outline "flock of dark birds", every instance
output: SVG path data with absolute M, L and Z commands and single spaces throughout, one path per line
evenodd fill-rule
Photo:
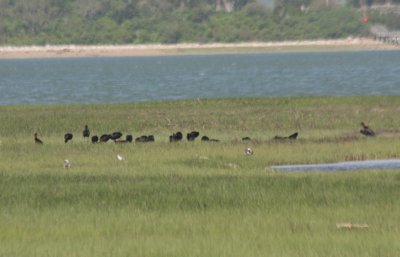
M 92 143 L 105 143 L 111 140 L 116 143 L 133 143 L 133 136 L 129 134 L 125 136 L 125 139 L 122 139 L 123 133 L 121 132 L 114 132 L 110 134 L 104 134 L 99 137 L 96 135 L 90 136 L 90 131 L 87 124 L 82 132 L 83 138 L 90 139 Z M 143 135 L 135 138 L 135 142 L 154 142 L 155 140 L 154 135 Z M 168 137 L 170 142 L 177 142 L 183 140 L 183 136 L 182 132 L 177 132 Z M 188 141 L 194 141 L 201 134 L 197 131 L 192 131 L 185 136 Z M 64 136 L 64 142 L 67 143 L 73 139 L 73 133 L 66 133 Z M 210 138 L 206 136 L 202 136 L 201 141 L 219 142 L 219 140 Z M 42 140 L 38 138 L 37 133 L 34 134 L 35 144 L 43 144 Z
M 125 136 L 125 139 L 122 139 L 123 133 L 119 132 L 114 132 L 110 134 L 104 134 L 99 137 L 96 135 L 90 136 L 90 130 L 86 124 L 82 133 L 83 137 L 91 140 L 92 143 L 105 143 L 111 140 L 117 143 L 133 143 L 133 136 L 129 134 Z M 375 136 L 375 132 L 363 122 L 361 122 L 361 128 L 360 133 L 366 136 Z M 154 142 L 155 140 L 154 135 L 142 135 L 142 136 L 135 138 L 135 142 Z M 169 142 L 177 142 L 183 140 L 183 133 L 179 131 L 169 136 Z M 296 140 L 298 136 L 298 131 L 288 136 L 276 136 L 272 139 L 279 140 Z M 197 131 L 192 131 L 185 136 L 188 141 L 194 141 L 201 134 Z M 73 139 L 73 133 L 66 133 L 64 136 L 64 142 L 67 143 Z M 210 138 L 205 135 L 201 137 L 201 141 L 218 142 L 221 140 Z M 36 144 L 43 144 L 43 141 L 37 137 L 37 133 L 34 133 L 34 139 Z M 252 139 L 249 137 L 243 137 L 241 141 L 249 141 Z

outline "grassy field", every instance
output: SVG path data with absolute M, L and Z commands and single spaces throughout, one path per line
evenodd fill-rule
M 301 97 L 296 98 L 197 100 L 107 105 L 1 106 L 0 114 L 0 256 L 141 256 L 230 256 L 352 256 L 398 257 L 400 252 L 400 172 L 396 170 L 370 170 L 332 173 L 314 172 L 283 173 L 271 170 L 271 165 L 319 163 L 354 160 L 400 158 L 400 97 Z M 115 144 L 111 142 L 93 145 L 82 138 L 82 131 L 85 124 L 97 135 L 118 131 L 136 136 L 154 134 L 156 141 L 151 143 Z M 169 143 L 168 136 L 177 131 L 187 132 L 198 129 L 200 134 L 219 139 L 218 143 L 201 141 Z M 365 138 L 359 133 L 361 120 L 370 125 L 378 135 L 373 138 Z M 275 135 L 286 136 L 296 131 L 300 133 L 297 141 L 289 142 L 278 142 L 272 139 Z M 368 229 L 337 229 L 336 223 L 368 224 Z M 64 145 L 63 136 L 67 132 L 75 133 L 72 142 Z M 34 145 L 34 132 L 44 141 L 44 145 Z M 242 153 L 247 146 L 254 150 L 254 155 L 246 156 Z M 71 160 L 71 169 L 63 169 L 63 159 Z M 249 142 L 240 141 L 245 135 L 253 139 Z M 125 159 L 118 162 L 116 155 L 121 154 Z

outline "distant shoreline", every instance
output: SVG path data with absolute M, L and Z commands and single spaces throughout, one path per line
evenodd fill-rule
M 64 45 L 42 46 L 0 46 L 0 59 L 27 58 L 51 58 L 74 57 L 79 57 L 144 56 L 180 55 L 201 54 L 218 54 L 241 53 L 283 52 L 302 52 L 325 51 L 370 51 L 393 50 L 400 50 L 400 46 L 389 44 L 366 38 L 350 38 L 348 39 L 326 40 L 292 41 L 272 42 L 257 42 L 235 43 L 217 43 L 207 44 L 193 43 L 173 44 L 169 45 L 159 44 L 137 45 Z

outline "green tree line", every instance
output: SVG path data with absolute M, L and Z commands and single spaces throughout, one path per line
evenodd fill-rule
M 364 36 L 368 34 L 369 25 L 362 22 L 360 9 L 350 4 L 343 6 L 326 6 L 322 8 L 313 1 L 309 0 L 276 0 L 274 8 L 268 8 L 254 0 L 69 0 L 0 0 L 0 45 L 11 45 L 82 44 L 126 44 L 198 42 L 202 43 L 219 42 L 266 41 L 291 40 L 300 40 L 322 38 L 342 38 L 350 36 Z M 391 17 L 374 14 L 377 21 L 389 24 L 393 27 L 398 26 L 399 17 L 396 13 Z

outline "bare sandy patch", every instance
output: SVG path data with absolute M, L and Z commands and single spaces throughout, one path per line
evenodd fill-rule
M 296 52 L 323 51 L 363 51 L 386 50 L 400 50 L 400 46 L 386 43 L 367 38 L 348 38 L 350 39 L 326 40 L 296 41 L 268 42 L 225 43 L 202 44 L 198 43 L 171 44 L 171 45 L 160 44 L 132 45 L 57 45 L 35 46 L 4 46 L 0 47 L 0 58 L 37 58 L 60 57 L 85 57 L 108 56 L 147 56 L 170 55 L 199 54 L 247 53 L 262 52 Z

